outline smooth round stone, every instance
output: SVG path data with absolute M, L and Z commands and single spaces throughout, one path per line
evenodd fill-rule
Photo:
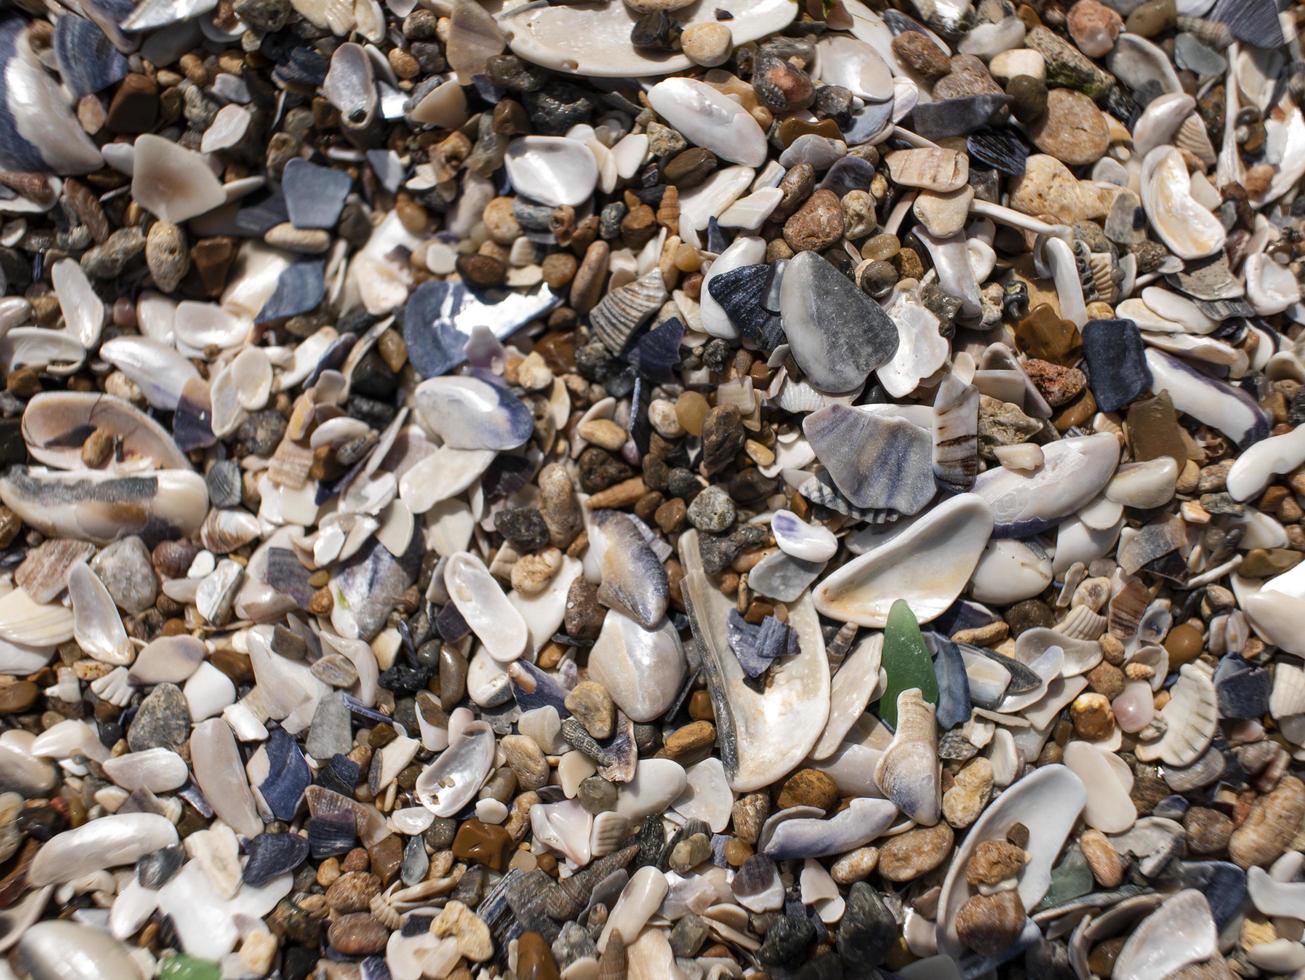
M 790 510 L 779 510 L 772 516 L 771 528 L 777 544 L 782 551 L 791 557 L 808 562 L 826 562 L 834 556 L 838 547 L 837 537 L 825 527 L 807 523 Z
M 665 619 L 654 629 L 648 630 L 616 611 L 608 611 L 602 629 L 590 652 L 588 664 L 589 679 L 602 684 L 620 709 L 635 722 L 644 723 L 654 721 L 665 712 L 674 699 L 683 681 L 686 663 L 679 637 L 673 626 Z
M 727 24 L 716 22 L 702 22 L 689 25 L 683 31 L 681 37 L 681 50 L 694 64 L 704 67 L 715 67 L 727 61 L 732 51 L 733 45 L 732 35 Z
M 973 187 L 967 186 L 956 191 L 945 193 L 921 191 L 912 206 L 915 215 L 932 235 L 942 238 L 955 234 L 963 228 L 968 216 L 970 204 L 974 196 Z
M 1041 550 L 1016 539 L 1001 539 L 988 542 L 973 573 L 969 593 L 975 601 L 987 604 L 1006 605 L 1039 595 L 1051 582 L 1053 576 L 1051 559 Z
M 581 142 L 564 137 L 544 136 L 525 136 L 511 141 L 504 160 L 508 176 L 517 192 L 549 207 L 578 206 L 590 198 L 598 181 L 597 162 L 589 149 Z
M 1109 146 L 1109 130 L 1104 116 L 1089 97 L 1070 89 L 1053 88 L 1048 93 L 1046 114 L 1032 127 L 1030 135 L 1038 149 L 1071 166 L 1089 165 L 1104 156 Z
M 1140 731 L 1150 723 L 1154 715 L 1154 704 L 1153 693 L 1149 683 L 1145 681 L 1132 681 L 1126 685 L 1124 691 L 1113 700 L 1112 707 L 1116 721 L 1121 731 L 1130 734 Z

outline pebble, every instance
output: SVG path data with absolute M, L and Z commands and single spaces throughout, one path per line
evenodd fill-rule
M 985 840 L 977 844 L 965 868 L 966 880 L 973 886 L 994 886 L 1017 876 L 1028 860 L 1028 856 L 1022 848 L 1005 840 Z
M 1025 920 L 1025 912 L 1017 891 L 1009 890 L 988 895 L 976 894 L 969 897 L 958 912 L 956 918 L 956 934 L 965 946 L 982 956 L 995 956 L 1008 948 L 1019 936 Z
M 799 770 L 785 780 L 776 802 L 780 809 L 785 809 L 795 806 L 813 806 L 826 811 L 832 811 L 837 803 L 839 796 L 838 786 L 828 774 L 815 769 L 806 768 Z
M 116 605 L 125 612 L 133 614 L 140 613 L 154 606 L 158 593 L 158 581 L 153 570 L 150 553 L 141 538 L 133 535 L 108 545 L 94 556 L 89 563 L 91 569 L 105 586 Z
M 685 28 L 680 38 L 681 48 L 686 56 L 695 64 L 704 67 L 714 67 L 722 64 L 728 60 L 733 50 L 733 39 L 729 27 L 723 23 L 707 21 L 691 24 Z
M 188 740 L 190 733 L 190 713 L 186 698 L 176 684 L 162 683 L 157 685 L 141 703 L 127 731 L 127 742 L 131 752 L 139 752 L 154 748 L 164 748 L 176 751 Z
M 341 916 L 332 922 L 327 932 L 328 943 L 338 952 L 347 956 L 363 956 L 381 952 L 388 942 L 390 931 L 383 923 L 368 913 L 349 913 Z
M 954 839 L 952 828 L 944 821 L 932 827 L 915 829 L 889 839 L 879 848 L 878 869 L 882 877 L 895 882 L 906 882 L 920 878 L 942 865 L 951 852 Z
M 1123 20 L 1116 11 L 1095 0 L 1077 0 L 1067 13 L 1066 26 L 1073 41 L 1084 54 L 1092 58 L 1102 58 L 1113 49 L 1116 38 L 1123 27 Z
M 893 53 L 904 66 L 932 81 L 941 78 L 951 72 L 951 62 L 947 55 L 923 32 L 913 31 L 905 31 L 893 37 L 891 45 Z
M 1067 88 L 1051 88 L 1047 94 L 1045 112 L 1030 131 L 1030 136 L 1039 150 L 1070 166 L 1084 166 L 1095 162 L 1104 156 L 1109 146 L 1110 134 L 1104 116 L 1088 96 Z
M 817 190 L 807 200 L 784 224 L 784 239 L 795 252 L 806 251 L 822 251 L 842 239 L 845 229 L 842 206 L 838 196 L 828 190 Z
M 566 697 L 565 706 L 581 723 L 593 738 L 601 740 L 606 739 L 613 734 L 615 719 L 615 708 L 611 697 L 602 685 L 589 681 L 582 681 Z
M 722 533 L 734 524 L 737 507 L 723 488 L 711 485 L 695 496 L 686 513 L 688 521 L 698 530 L 709 533 Z
M 1266 867 L 1286 850 L 1298 833 L 1305 816 L 1305 783 L 1295 776 L 1285 775 L 1273 791 L 1256 799 L 1245 818 L 1232 833 L 1228 843 L 1228 852 L 1234 863 L 1245 869 L 1256 865 Z

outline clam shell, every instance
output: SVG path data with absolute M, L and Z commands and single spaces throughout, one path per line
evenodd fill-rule
M 1119 953 L 1112 972 L 1112 977 L 1142 980 L 1163 980 L 1180 972 L 1186 966 L 1208 960 L 1218 952 L 1218 937 L 1208 901 L 1203 894 L 1195 889 L 1186 889 L 1170 896 L 1131 933 Z
M 1149 152 L 1143 161 L 1140 180 L 1142 202 L 1152 228 L 1169 249 L 1183 259 L 1198 259 L 1214 254 L 1224 246 L 1226 235 L 1222 225 L 1212 213 L 1192 197 L 1190 177 L 1177 149 L 1167 145 L 1157 147 Z
M 118 666 L 131 664 L 134 651 L 114 602 L 107 589 L 84 562 L 73 566 L 68 574 L 68 590 L 73 612 L 73 637 L 82 651 L 98 661 Z
M 78 369 L 86 354 L 85 349 L 76 338 L 65 332 L 36 327 L 16 327 L 5 333 L 0 339 L 0 361 L 7 373 L 24 366 L 47 370 L 55 374 L 68 374 Z
M 632 516 L 616 511 L 601 510 L 592 512 L 589 548 L 585 556 L 586 576 L 593 580 L 596 568 L 600 582 L 597 597 L 601 603 L 622 612 L 646 629 L 654 629 L 665 616 L 669 595 L 669 584 L 665 569 Z
M 452 816 L 460 812 L 472 799 L 488 775 L 494 759 L 496 741 L 492 729 L 483 721 L 472 721 L 465 726 L 457 737 L 451 739 L 449 747 L 418 777 L 415 787 L 418 800 L 438 817 Z
M 897 697 L 897 729 L 891 742 L 878 761 L 875 771 L 875 779 L 883 793 L 908 817 L 920 825 L 931 826 L 937 823 L 941 812 L 941 768 L 937 747 L 937 730 L 934 707 L 924 700 L 919 689 L 910 688 Z
M 125 864 L 132 864 L 146 854 L 176 844 L 178 840 L 176 829 L 165 817 L 149 813 L 124 813 L 103 816 L 74 829 L 55 835 L 38 851 L 27 872 L 27 881 L 34 887 L 71 881 L 96 871 Z
M 143 134 L 134 142 L 132 196 L 139 205 L 165 221 L 178 224 L 226 204 L 226 194 L 205 157 L 174 142 L 151 134 Z
M 1027 909 L 1033 909 L 1046 893 L 1051 881 L 1051 867 L 1086 803 L 1087 792 L 1081 780 L 1067 767 L 1058 764 L 1040 767 L 1010 786 L 988 806 L 953 856 L 943 884 L 938 906 L 938 949 L 953 956 L 960 956 L 965 950 L 956 933 L 956 914 L 973 893 L 965 875 L 965 869 L 976 846 L 984 840 L 1003 840 L 1014 823 L 1022 823 L 1032 831 L 1028 845 L 1029 859 L 1020 875 L 1018 889 L 1022 904 Z
M 103 929 L 66 920 L 53 920 L 32 923 L 22 935 L 16 954 L 26 973 L 34 977 L 96 977 L 102 980 L 138 980 L 140 971 L 128 948 Z M 47 890 L 35 910 L 38 915 L 49 895 Z
M 582 142 L 565 137 L 545 136 L 518 137 L 509 144 L 504 163 L 509 178 L 518 193 L 549 207 L 578 206 L 590 198 L 598 179 L 598 169 L 594 156 Z
M 264 830 L 244 769 L 234 735 L 229 724 L 221 718 L 213 718 L 196 725 L 190 736 L 189 745 L 195 780 L 219 818 L 238 833 L 251 838 Z
M 158 469 L 190 469 L 189 461 L 162 426 L 126 401 L 111 395 L 89 392 L 59 391 L 39 393 L 29 401 L 22 417 L 22 433 L 29 453 L 40 462 L 59 469 L 82 469 L 80 442 L 93 431 L 102 428 L 110 433 L 121 450 L 113 455 L 106 468 L 110 472 L 123 474 Z
M 511 50 L 525 60 L 557 71 L 596 77 L 648 77 L 683 71 L 692 66 L 689 57 L 679 54 L 665 54 L 635 47 L 631 42 L 631 32 L 639 13 L 622 3 L 601 6 L 523 5 L 500 15 L 500 23 L 509 34 Z M 724 18 L 718 11 L 725 11 L 735 46 L 781 31 L 798 14 L 788 0 L 721 0 L 710 9 L 692 5 L 676 15 L 683 25 Z
M 74 633 L 72 613 L 59 603 L 37 603 L 23 588 L 15 588 L 0 598 L 0 638 L 6 642 L 24 647 L 51 648 L 72 638 Z
M 1035 473 L 1025 474 L 1004 468 L 991 469 L 978 476 L 973 492 L 990 505 L 994 518 L 993 534 L 998 537 L 1026 537 L 1046 529 L 1073 513 L 1096 497 L 1114 473 L 1120 450 L 1119 440 L 1111 433 L 1098 433 L 1093 435 L 1061 439 L 1044 447 L 1044 466 Z
M 121 477 L 98 471 L 62 472 L 39 468 L 11 467 L 0 481 L 0 499 L 24 521 L 47 535 L 76 537 L 104 544 L 135 534 L 152 541 L 187 535 L 198 529 L 208 511 L 207 489 L 202 476 L 189 470 L 159 470 L 148 476 Z
M 789 772 L 807 755 L 824 729 L 830 706 L 830 680 L 817 616 L 808 596 L 800 597 L 789 611 L 789 625 L 798 631 L 800 650 L 796 656 L 779 661 L 771 668 L 765 689 L 757 692 L 750 684 L 728 644 L 727 620 L 732 603 L 709 583 L 703 570 L 696 532 L 689 531 L 680 538 L 680 558 L 685 571 L 682 589 L 715 710 L 722 757 L 733 791 L 747 792 L 765 787 Z
M 62 259 L 51 268 L 51 278 L 64 320 L 65 328 L 83 347 L 90 349 L 98 343 L 105 320 L 106 311 L 103 303 L 95 292 L 79 263 L 71 259 Z
M 0 20 L 0 105 L 6 117 L 6 125 L 0 135 L 0 167 L 12 171 L 49 172 L 64 175 L 87 173 L 99 169 L 103 164 L 100 154 L 72 113 L 60 88 L 44 70 L 28 42 L 25 18 L 11 11 Z
M 905 598 L 920 623 L 928 623 L 947 610 L 965 587 L 987 542 L 992 528 L 992 512 L 986 503 L 974 494 L 964 494 L 942 502 L 901 533 L 836 570 L 816 586 L 813 597 L 816 609 L 826 617 L 876 628 L 884 628 L 893 601 Z
M 818 760 L 828 758 L 839 748 L 848 732 L 863 714 L 867 705 L 874 695 L 878 685 L 883 643 L 883 634 L 875 633 L 862 639 L 834 675 L 831 685 L 831 704 L 828 722 L 820 739 L 811 751 L 811 757 Z
M 648 629 L 614 609 L 607 612 L 601 632 L 590 651 L 588 663 L 589 677 L 605 687 L 619 708 L 636 723 L 652 723 L 670 708 L 680 691 L 687 668 L 678 632 L 666 619 L 652 629 Z
M 840 491 L 855 507 L 870 509 L 890 509 L 906 515 L 917 514 L 936 494 L 931 461 L 931 441 L 927 431 L 902 418 L 870 413 L 841 405 L 832 405 L 809 414 L 803 421 L 803 431 Z
M 1188 663 L 1181 668 L 1178 682 L 1171 688 L 1169 701 L 1159 715 L 1167 726 L 1159 739 L 1149 742 L 1140 742 L 1135 750 L 1140 761 L 1162 760 L 1170 765 L 1182 767 L 1192 765 L 1208 748 L 1218 726 L 1219 718 L 1217 694 L 1208 669 L 1196 663 Z
M 1146 360 L 1153 377 L 1152 391 L 1168 391 L 1175 409 L 1217 429 L 1244 449 L 1269 435 L 1269 418 L 1256 401 L 1240 388 L 1219 381 L 1191 367 L 1181 360 L 1152 348 L 1146 351 Z
M 684 135 L 692 144 L 708 149 L 725 161 L 757 169 L 765 163 L 767 152 L 765 136 L 758 124 L 742 105 L 706 83 L 688 78 L 678 77 L 657 83 L 648 93 L 648 104 L 668 123 Z
M 165 411 L 175 411 L 189 382 L 199 381 L 199 374 L 191 362 L 171 346 L 147 337 L 120 336 L 101 344 L 100 355 L 113 366 L 121 371 L 139 387 L 149 404 Z
M 534 429 L 534 421 L 529 408 L 505 388 L 472 377 L 439 377 L 422 381 L 413 394 L 418 417 L 448 445 L 454 449 L 504 451 L 516 449 L 528 440 Z

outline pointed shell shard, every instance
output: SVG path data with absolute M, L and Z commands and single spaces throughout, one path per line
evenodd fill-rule
M 901 533 L 829 574 L 814 590 L 813 597 L 817 611 L 837 620 L 883 629 L 894 600 L 906 599 L 919 622 L 927 623 L 946 611 L 965 587 L 992 532 L 992 513 L 986 502 L 974 494 L 964 494 L 942 502 Z
M 807 416 L 803 421 L 803 431 L 840 491 L 855 506 L 868 509 L 887 509 L 909 516 L 917 513 L 927 505 L 937 492 L 933 477 L 931 440 L 928 432 L 906 419 L 871 413 L 841 405 L 831 405 Z
M 875 770 L 875 780 L 884 793 L 907 817 L 924 826 L 937 824 L 941 810 L 941 767 L 937 750 L 937 731 L 934 706 L 925 701 L 918 689 L 912 688 L 902 692 L 897 698 L 897 729 L 890 744 L 880 757 Z
M 715 709 L 722 756 L 732 789 L 742 793 L 766 787 L 793 769 L 806 756 L 819 737 L 828 718 L 830 682 L 818 620 L 809 597 L 803 596 L 790 609 L 789 625 L 798 631 L 800 648 L 798 655 L 781 660 L 771 669 L 765 689 L 759 692 L 747 683 L 742 669 L 727 642 L 727 622 L 732 603 L 709 583 L 703 570 L 696 532 L 689 531 L 680 538 L 680 558 L 686 572 L 683 589 L 694 635 L 699 644 L 705 673 Z
M 221 184 L 202 155 L 161 137 L 146 134 L 138 137 L 134 145 L 132 197 L 144 208 L 166 221 L 177 224 L 226 204 L 226 195 Z

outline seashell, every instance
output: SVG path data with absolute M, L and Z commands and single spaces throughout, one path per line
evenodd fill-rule
M 85 348 L 93 348 L 98 343 L 105 320 L 105 306 L 96 294 L 81 267 L 74 259 L 64 259 L 52 265 L 51 278 L 63 317 L 66 331 L 70 334 Z
M 1218 725 L 1219 715 L 1217 694 L 1208 669 L 1192 662 L 1181 668 L 1178 682 L 1171 688 L 1170 699 L 1159 716 L 1166 726 L 1161 737 L 1153 741 L 1139 743 L 1136 749 L 1137 759 L 1148 762 L 1159 759 L 1171 765 L 1182 767 L 1192 765 L 1208 748 Z
M 1088 794 L 1084 814 L 1087 825 L 1104 833 L 1122 833 L 1132 827 L 1137 818 L 1137 810 L 1129 795 L 1132 784 L 1132 775 L 1129 771 L 1127 781 L 1121 780 L 1119 768 L 1113 763 L 1116 757 L 1087 742 L 1075 740 L 1068 743 L 1064 750 L 1064 764 L 1078 776 L 1085 786 L 1092 786 L 1092 792 Z
M 680 559 L 686 573 L 682 588 L 715 711 L 722 757 L 733 790 L 744 793 L 769 785 L 795 767 L 808 753 L 820 735 L 828 718 L 830 682 L 815 611 L 808 598 L 799 598 L 789 611 L 789 623 L 799 634 L 799 653 L 772 666 L 764 691 L 754 690 L 748 683 L 735 655 L 729 648 L 727 623 L 731 602 L 707 582 L 695 532 L 686 532 L 680 540 Z
M 824 732 L 811 752 L 811 757 L 818 760 L 828 758 L 836 752 L 848 732 L 864 713 L 866 706 L 874 696 L 878 685 L 883 643 L 882 633 L 864 637 L 835 673 L 831 685 L 831 703 L 829 719 Z
M 19 940 L 16 956 L 25 974 L 38 978 L 61 976 L 72 977 L 95 977 L 104 980 L 138 980 L 140 971 L 128 948 L 103 929 L 69 920 L 51 920 L 31 923 Z M 50 896 L 47 889 L 40 902 L 36 907 L 37 915 Z
M 398 486 L 400 499 L 414 515 L 424 514 L 438 504 L 460 494 L 480 478 L 494 460 L 495 453 L 485 450 L 456 450 L 442 445 L 407 469 L 399 479 Z
M 729 787 L 723 764 L 716 757 L 710 757 L 690 767 L 686 772 L 687 782 L 685 790 L 674 802 L 674 808 L 683 818 L 700 820 L 708 824 L 714 833 L 722 833 L 729 823 L 734 797 Z
M 1196 106 L 1195 98 L 1180 91 L 1163 93 L 1151 101 L 1142 113 L 1133 129 L 1133 152 L 1139 160 L 1144 159 L 1150 152 L 1158 147 L 1173 143 L 1175 136 L 1184 120 L 1193 114 Z
M 653 271 L 606 294 L 590 313 L 590 323 L 594 333 L 613 354 L 620 354 L 628 347 L 641 326 L 665 304 L 668 295 L 660 271 Z
M 1268 255 L 1258 253 L 1247 256 L 1243 269 L 1246 280 L 1246 296 L 1256 313 L 1262 316 L 1271 316 L 1282 312 L 1301 301 L 1301 290 L 1300 285 L 1287 267 L 1276 262 Z
M 160 636 L 146 645 L 138 654 L 128 673 L 130 680 L 139 685 L 166 683 L 180 684 L 187 680 L 204 660 L 207 652 L 203 641 L 189 635 Z
M 86 351 L 76 338 L 65 332 L 36 327 L 18 327 L 10 330 L 0 337 L 0 363 L 8 373 L 25 366 L 47 370 L 55 374 L 68 374 L 77 370 L 86 355 Z
M 378 102 L 372 61 L 363 47 L 353 42 L 347 42 L 338 46 L 332 55 L 331 62 L 321 88 L 322 94 L 339 112 L 346 127 L 355 130 L 367 129 L 374 118 Z
M 1025 664 L 1032 664 L 1053 646 L 1061 650 L 1061 666 L 1059 676 L 1068 677 L 1078 676 L 1089 671 L 1102 660 L 1102 652 L 1100 646 L 1095 640 L 1075 639 L 1048 628 L 1037 627 L 1022 632 L 1016 642 L 1016 657 Z
M 921 381 L 937 372 L 947 361 L 950 350 L 948 343 L 939 332 L 940 320 L 910 293 L 898 290 L 893 296 L 885 311 L 897 328 L 899 343 L 891 359 L 876 369 L 876 373 L 885 390 L 896 398 L 901 398 L 915 390 Z
M 577 800 L 565 800 L 557 803 L 547 804 L 537 803 L 530 807 L 531 828 L 535 841 L 563 855 L 576 865 L 583 866 L 590 861 L 590 836 L 594 819 Z
M 880 757 L 875 770 L 875 780 L 883 792 L 904 814 L 918 824 L 930 826 L 938 822 L 941 805 L 941 768 L 938 755 L 934 707 L 923 699 L 919 689 L 912 688 L 899 694 L 897 701 L 897 729 L 890 744 Z
M 263 823 L 258 814 L 231 727 L 222 718 L 213 718 L 196 725 L 190 736 L 189 747 L 195 782 L 203 792 L 216 814 L 236 832 L 252 838 L 263 830 Z
M 590 651 L 588 663 L 589 677 L 603 685 L 619 708 L 636 723 L 653 722 L 668 710 L 679 694 L 686 670 L 685 658 L 678 634 L 673 625 L 664 619 L 654 629 L 648 629 L 613 608 L 606 613 L 602 629 Z
M 470 802 L 488 775 L 494 760 L 495 740 L 493 731 L 484 721 L 474 721 L 467 724 L 456 738 L 451 738 L 449 747 L 430 765 L 423 770 L 416 783 L 415 790 L 418 800 L 438 817 L 447 817 L 458 813 Z
M 918 513 L 937 494 L 932 472 L 930 437 L 927 431 L 903 419 L 870 413 L 840 405 L 832 405 L 809 414 L 803 421 L 803 431 L 841 493 L 856 507 L 871 509 L 889 509 L 908 515 Z
M 247 842 L 246 847 L 248 858 L 242 871 L 243 881 L 255 887 L 261 887 L 302 864 L 309 856 L 309 842 L 306 836 L 293 833 L 262 833 Z
M 189 469 L 190 463 L 163 427 L 128 402 L 111 395 L 89 392 L 58 391 L 38 393 L 28 403 L 22 417 L 22 434 L 29 453 L 41 463 L 61 469 L 82 469 L 80 446 L 85 436 L 98 429 L 108 431 L 114 438 L 116 450 L 106 467 L 107 471 L 121 474 L 160 469 Z
M 105 774 L 118 785 L 131 792 L 143 788 L 155 793 L 167 792 L 180 788 L 189 779 L 189 769 L 180 755 L 166 748 L 158 747 L 138 752 L 131 752 L 104 760 L 103 767 Z
M 122 80 L 130 70 L 127 60 L 115 47 L 112 42 L 92 19 L 75 16 L 62 16 L 55 22 L 54 51 L 60 75 L 64 84 L 75 98 L 102 91 Z
M 1269 435 L 1269 418 L 1253 399 L 1240 388 L 1216 380 L 1192 368 L 1182 361 L 1155 349 L 1147 349 L 1145 358 L 1153 376 L 1152 391 L 1168 391 L 1175 409 L 1219 430 L 1244 449 Z
M 954 492 L 963 493 L 973 487 L 978 469 L 977 432 L 978 428 L 979 392 L 973 385 L 966 384 L 950 372 L 940 385 L 934 399 L 932 437 L 932 466 L 935 479 L 945 488 Z
M 743 907 L 755 913 L 781 910 L 784 903 L 785 889 L 776 864 L 769 858 L 761 854 L 754 854 L 741 864 L 729 884 L 734 896 Z
M 26 522 L 48 536 L 73 536 L 104 544 L 135 534 L 153 540 L 186 536 L 198 528 L 207 512 L 207 491 L 201 475 L 183 470 L 160 470 L 149 476 L 121 477 L 97 471 L 61 472 L 42 468 L 11 467 L 0 481 L 0 499 Z
M 631 32 L 639 13 L 628 7 L 577 8 L 566 4 L 546 7 L 516 8 L 504 17 L 504 28 L 509 28 L 511 50 L 525 60 L 561 72 L 600 77 L 646 77 L 684 71 L 692 66 L 688 56 L 649 51 L 632 45 Z M 784 0 L 724 0 L 713 10 L 684 9 L 676 12 L 685 27 L 692 23 L 728 19 L 735 46 L 781 31 L 797 14 Z
M 961 189 L 968 182 L 968 158 L 957 151 L 931 147 L 890 151 L 884 158 L 894 182 L 902 186 L 918 188 L 939 193 L 947 193 Z
M 818 585 L 812 594 L 817 611 L 830 618 L 876 628 L 884 627 L 893 601 L 906 599 L 919 622 L 931 622 L 949 608 L 968 582 L 991 533 L 991 512 L 986 503 L 973 494 L 963 494 L 943 502 L 902 532 L 836 570 Z
M 964 872 L 976 846 L 984 840 L 1003 840 L 1013 824 L 1022 823 L 1032 831 L 1026 850 L 1029 856 L 1019 879 L 1018 890 L 1022 905 L 1027 909 L 1035 908 L 1050 887 L 1052 865 L 1085 805 L 1087 792 L 1079 778 L 1065 766 L 1055 764 L 1040 767 L 1013 784 L 989 804 L 953 856 L 943 883 L 938 908 L 939 950 L 958 957 L 964 948 L 956 934 L 955 915 L 973 893 Z
M 854 37 L 831 33 L 821 36 L 816 45 L 816 78 L 827 84 L 844 86 L 855 96 L 868 102 L 891 102 L 894 96 L 893 75 L 889 67 L 871 45 Z
M 1161 980 L 1179 973 L 1186 966 L 1208 960 L 1218 952 L 1217 933 L 1208 901 L 1200 891 L 1189 888 L 1171 895 L 1136 927 L 1125 942 L 1115 962 L 1112 975 L 1119 978 L 1128 977 L 1140 980 Z
M 979 285 L 967 239 L 961 233 L 943 238 L 932 235 L 921 224 L 913 232 L 928 252 L 940 285 L 945 293 L 961 300 L 961 315 L 966 318 L 977 318 L 983 313 Z M 1059 249 L 1053 248 L 1046 253 L 1056 262 L 1055 270 L 1061 270 L 1058 279 L 1067 282 L 1066 264 L 1062 261 L 1063 255 Z M 1075 269 L 1073 282 L 1077 286 L 1077 275 Z M 1069 294 L 1061 293 L 1067 299 Z
M 1008 605 L 1038 595 L 1051 583 L 1053 576 L 1051 560 L 1042 549 L 1021 541 L 1009 539 L 998 539 L 988 542 L 975 568 L 970 585 L 970 595 L 975 601 L 990 604 Z
M 1085 505 L 1099 493 L 1113 474 L 1119 455 L 1119 443 L 1112 433 L 1099 433 L 1094 435 L 1061 439 L 1044 447 L 1044 466 L 1035 473 L 1028 475 L 1004 468 L 993 469 L 980 474 L 973 492 L 991 506 L 995 520 L 994 535 L 998 537 L 1026 537 L 1044 530 Z
M 73 637 L 82 651 L 97 660 L 117 666 L 131 664 L 134 651 L 114 602 L 107 589 L 85 563 L 78 563 L 69 570 L 68 589 L 73 615 Z
M 669 585 L 665 569 L 632 517 L 616 511 L 599 510 L 591 513 L 589 548 L 585 556 L 586 578 L 600 577 L 597 597 L 600 602 L 625 614 L 641 626 L 650 630 L 657 626 L 666 613 L 669 591 Z
M 171 346 L 146 337 L 119 336 L 105 342 L 99 352 L 101 356 L 135 383 L 151 406 L 167 411 L 175 411 L 188 384 L 200 380 L 198 372 L 190 361 Z
M 847 853 L 872 841 L 887 831 L 898 818 L 897 807 L 886 799 L 852 798 L 846 807 L 829 819 L 798 816 L 778 822 L 768 836 L 763 829 L 761 851 L 775 861 L 814 858 Z
M 631 877 L 612 908 L 607 921 L 597 941 L 600 951 L 605 949 L 612 934 L 638 936 L 643 927 L 660 905 L 669 888 L 669 883 L 665 874 L 656 867 L 645 866 L 638 869 Z
M 1204 121 L 1200 115 L 1193 112 L 1182 121 L 1173 140 L 1176 147 L 1189 153 L 1196 158 L 1206 167 L 1213 167 L 1217 161 L 1217 153 L 1214 148 Z
M 677 77 L 657 83 L 648 91 L 648 103 L 655 112 L 693 144 L 709 150 L 728 162 L 756 169 L 765 163 L 767 153 L 765 136 L 757 122 L 740 104 L 706 83 L 689 78 Z
M 7 124 L 0 140 L 0 169 L 65 175 L 87 173 L 101 168 L 103 162 L 99 153 L 71 112 L 59 87 L 44 70 L 29 44 L 25 18 L 11 12 L 0 20 L 0 105 L 5 113 Z
M 1274 667 L 1274 680 L 1269 705 L 1270 714 L 1277 720 L 1281 721 L 1297 715 L 1305 714 L 1305 668 L 1299 664 L 1288 660 L 1279 660 Z
M 1054 626 L 1053 630 L 1065 638 L 1081 640 L 1096 640 L 1106 631 L 1107 620 L 1087 606 L 1076 606 L 1070 610 L 1061 621 Z
M 771 520 L 771 529 L 777 544 L 784 553 L 801 561 L 822 562 L 831 559 L 837 551 L 837 540 L 831 531 L 820 525 L 808 524 L 791 511 L 782 508 L 773 514 Z
M 12 744 L 0 741 L 0 792 L 13 792 L 29 798 L 46 795 L 56 786 L 57 770 L 47 759 L 38 757 Z
M 51 648 L 72 638 L 74 618 L 70 611 L 58 603 L 38 603 L 22 588 L 15 588 L 0 598 L 0 638 L 9 643 L 27 647 Z
M 703 277 L 700 310 L 702 329 L 713 336 L 731 339 L 743 332 L 744 336 L 755 335 L 760 324 L 770 319 L 771 314 L 761 304 L 771 279 L 773 269 L 764 263 L 766 243 L 760 237 L 741 235 L 711 263 Z M 710 285 L 720 279 L 715 291 Z M 727 279 L 722 278 L 727 273 L 736 273 Z
M 1215 216 L 1191 196 L 1191 182 L 1179 152 L 1171 146 L 1159 146 L 1149 152 L 1143 162 L 1140 180 L 1142 203 L 1152 228 L 1169 249 L 1183 259 L 1198 259 L 1213 254 L 1223 247 L 1226 237 L 1223 227 Z
M 43 541 L 37 546 L 28 550 L 27 554 L 14 573 L 14 583 L 23 589 L 34 602 L 41 604 L 52 602 L 60 596 L 67 584 L 68 572 L 73 566 L 90 558 L 95 552 L 94 546 L 86 542 L 69 539 L 54 538 Z
M 414 391 L 414 402 L 418 416 L 447 445 L 455 449 L 505 451 L 518 448 L 529 439 L 534 430 L 534 422 L 530 409 L 507 389 L 472 377 L 438 377 L 423 381 Z
M 512 140 L 508 147 L 504 162 L 512 186 L 519 194 L 550 207 L 579 206 L 591 198 L 598 179 L 598 168 L 594 156 L 582 142 L 570 138 L 551 136 L 525 136 Z
M 27 871 L 28 883 L 34 887 L 68 882 L 103 869 L 133 863 L 145 855 L 178 842 L 177 831 L 165 817 L 149 813 L 122 813 L 103 816 L 74 829 L 57 834 L 46 842 L 37 853 Z
M 226 204 L 226 194 L 205 157 L 174 142 L 151 134 L 143 134 L 134 142 L 132 196 L 139 205 L 165 221 L 178 224 Z

